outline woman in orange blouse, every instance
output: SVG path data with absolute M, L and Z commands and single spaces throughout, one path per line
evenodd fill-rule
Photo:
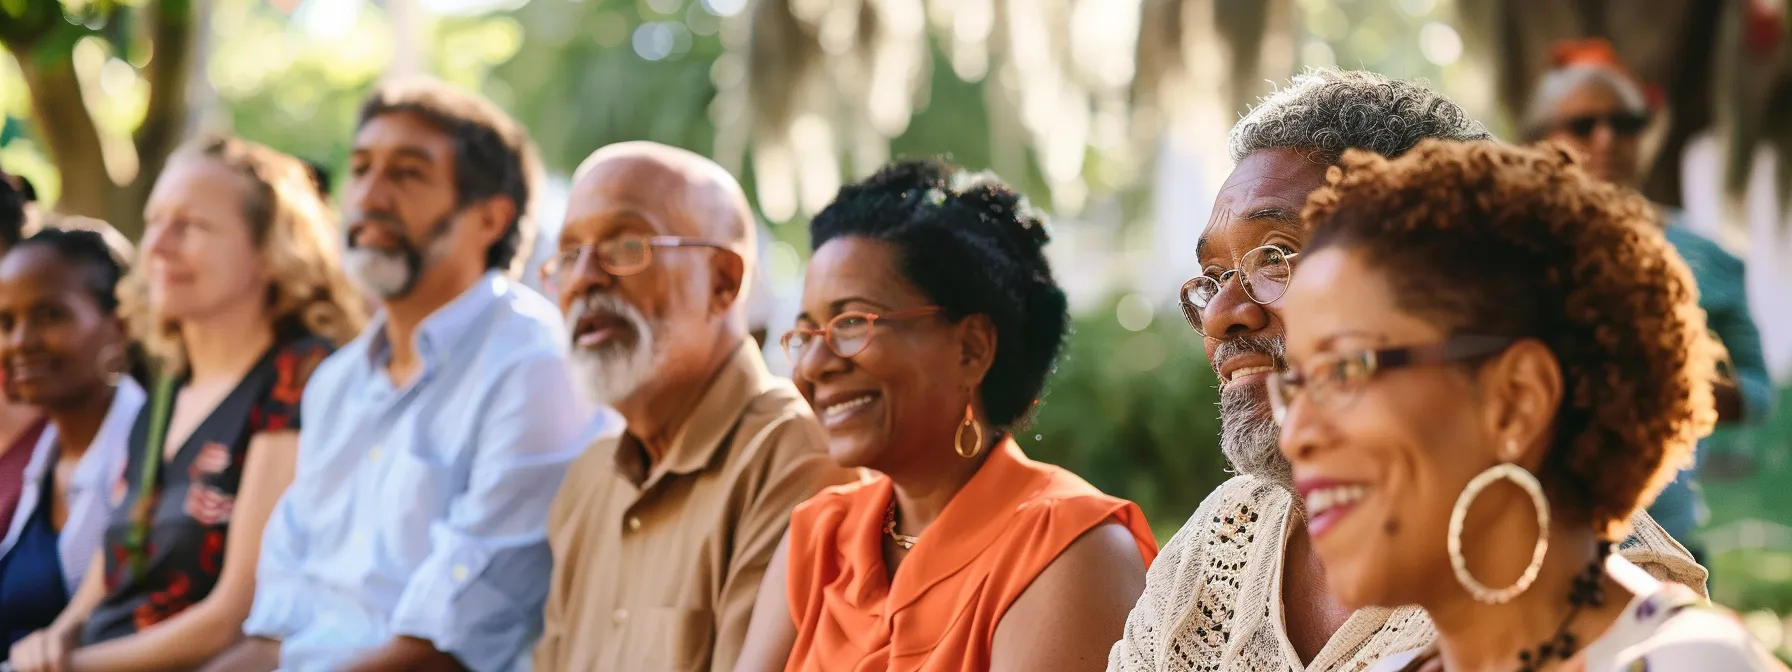
M 824 491 L 794 511 L 787 538 L 768 568 L 737 671 L 1100 670 L 1144 584 L 1144 571 L 1157 549 L 1143 515 L 1133 503 L 1107 496 L 1066 470 L 1028 460 L 1008 433 L 1031 411 L 1067 330 L 1067 305 L 1042 252 L 1047 230 L 1015 192 L 991 178 L 964 173 L 942 162 L 926 161 L 893 164 L 862 184 L 849 186 L 810 224 L 814 250 L 797 327 L 781 340 L 827 434 L 831 455 L 842 465 L 875 470 L 877 478 Z

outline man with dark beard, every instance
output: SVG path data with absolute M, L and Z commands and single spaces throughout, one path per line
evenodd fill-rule
M 249 639 L 211 664 L 214 670 L 526 670 L 529 647 L 538 636 L 551 563 L 546 536 L 547 510 L 567 466 L 596 430 L 594 408 L 578 400 L 567 372 L 560 317 L 550 302 L 509 277 L 531 239 L 527 208 L 536 185 L 535 150 L 519 126 L 488 101 L 429 78 L 381 85 L 362 106 L 344 191 L 348 271 L 384 308 L 361 335 L 318 366 L 305 390 L 296 474 L 264 530 L 252 611 L 243 628 Z
M 601 439 L 572 465 L 550 515 L 549 527 L 555 562 L 543 636 L 534 660 L 538 670 L 729 670 L 739 653 L 762 577 L 785 531 L 792 508 L 824 486 L 851 481 L 856 475 L 834 465 L 809 406 L 789 381 L 770 375 L 748 330 L 746 287 L 756 261 L 755 225 L 738 184 L 723 168 L 691 152 L 650 143 L 628 143 L 601 148 L 585 161 L 574 178 L 557 255 L 542 272 L 565 314 L 577 385 L 590 401 L 614 406 L 626 421 L 626 433 Z
M 1221 448 L 1239 475 L 1212 492 L 1163 550 L 1148 572 L 1147 586 L 1110 656 L 1109 670 L 1168 672 L 1204 670 L 1279 670 L 1325 672 L 1362 669 L 1385 655 L 1421 647 L 1435 639 L 1435 628 L 1419 608 L 1347 610 L 1328 593 L 1321 564 L 1313 550 L 1292 485 L 1292 468 L 1280 452 L 1266 386 L 1268 375 L 1283 366 L 1283 335 L 1278 303 L 1307 237 L 1300 217 L 1309 193 L 1325 183 L 1327 170 L 1350 147 L 1396 157 L 1426 138 L 1484 142 L 1492 137 L 1452 101 L 1422 86 L 1369 73 L 1321 70 L 1302 75 L 1252 109 L 1231 131 L 1229 147 L 1237 166 L 1216 196 L 1214 210 L 1195 250 L 1205 270 L 1182 287 L 1183 311 L 1199 334 L 1221 381 Z M 1704 589 L 1705 571 L 1645 513 L 1633 518 L 1635 534 L 1620 546 L 1621 555 L 1660 578 Z

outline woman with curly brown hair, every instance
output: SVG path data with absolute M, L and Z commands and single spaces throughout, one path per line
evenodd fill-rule
M 1436 624 L 1439 639 L 1430 647 L 1388 657 L 1376 670 L 1782 670 L 1737 622 L 1709 609 L 1686 587 L 1659 582 L 1611 551 L 1635 512 L 1666 484 L 1714 420 L 1710 381 L 1715 359 L 1690 274 L 1654 224 L 1647 202 L 1589 176 L 1563 150 L 1429 142 L 1396 160 L 1350 152 L 1311 198 L 1303 216 L 1313 235 L 1284 298 L 1289 369 L 1271 379 L 1283 454 L 1291 461 L 1312 536 L 1334 594 L 1351 607 L 1421 605 Z
M 171 159 L 148 200 L 141 260 L 120 285 L 121 311 L 132 333 L 160 364 L 152 396 L 131 433 L 130 456 L 104 546 L 71 603 L 51 626 L 15 646 L 11 663 L 20 670 L 169 670 L 195 668 L 238 641 L 251 605 L 261 534 L 274 504 L 293 477 L 301 396 L 309 372 L 336 346 L 352 338 L 364 321 L 361 298 L 340 271 L 336 228 L 304 163 L 263 146 L 235 138 L 208 138 L 192 143 Z

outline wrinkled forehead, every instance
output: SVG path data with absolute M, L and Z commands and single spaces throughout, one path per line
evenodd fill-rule
M 1197 246 L 1197 253 L 1203 261 L 1235 259 L 1252 249 L 1267 244 L 1291 244 L 1298 247 L 1307 237 L 1299 216 L 1309 194 L 1323 185 L 1327 165 L 1313 161 L 1303 152 L 1286 148 L 1272 148 L 1257 151 L 1242 160 L 1216 195 L 1213 211 Z

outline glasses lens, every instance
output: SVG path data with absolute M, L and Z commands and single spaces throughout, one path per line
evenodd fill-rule
M 797 330 L 793 330 L 782 335 L 780 339 L 780 345 L 792 365 L 800 363 L 812 339 L 808 332 Z
M 863 351 L 869 344 L 872 329 L 870 320 L 866 315 L 849 313 L 836 317 L 829 327 L 833 348 L 840 357 L 852 357 Z
M 614 274 L 623 275 L 638 272 L 648 264 L 649 247 L 647 237 L 636 235 L 624 235 L 606 242 L 601 248 L 602 260 L 606 270 Z
M 1292 271 L 1292 267 L 1285 251 L 1274 247 L 1266 247 L 1252 251 L 1242 260 L 1241 271 L 1245 278 L 1246 288 L 1253 300 L 1261 304 L 1273 303 L 1284 294 Z
M 1591 136 L 1599 122 L 1598 118 L 1592 117 L 1575 117 L 1565 122 L 1564 127 L 1568 132 L 1578 138 L 1584 139 Z
M 1284 422 L 1294 391 L 1294 384 L 1288 372 L 1272 372 L 1268 378 L 1267 383 L 1267 389 L 1272 411 L 1272 419 L 1279 425 Z

